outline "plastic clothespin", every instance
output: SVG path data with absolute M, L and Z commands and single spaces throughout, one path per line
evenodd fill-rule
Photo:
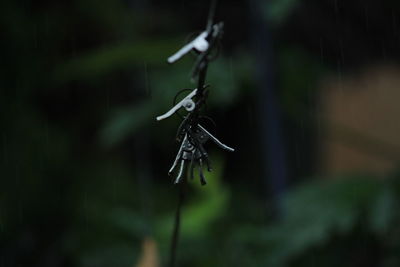
M 196 94 L 197 93 L 197 89 L 195 89 L 177 104 L 174 107 L 164 114 L 159 116 L 156 118 L 158 122 L 159 121 L 165 119 L 171 116 L 178 110 L 182 107 L 183 107 L 189 112 L 194 110 L 196 105 L 192 99 Z
M 183 47 L 177 52 L 175 54 L 171 56 L 167 59 L 168 63 L 173 63 L 175 62 L 188 53 L 193 49 L 195 49 L 200 52 L 206 52 L 209 47 L 209 42 L 205 39 L 208 37 L 209 33 L 206 31 L 204 31 L 192 41 L 188 44 Z

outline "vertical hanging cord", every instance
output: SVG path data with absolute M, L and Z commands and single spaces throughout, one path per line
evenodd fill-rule
M 171 244 L 169 264 L 169 267 L 175 267 L 178 247 L 180 229 L 181 221 L 181 212 L 183 204 L 185 198 L 186 176 L 182 182 L 183 183 L 178 184 L 179 188 L 177 209 L 175 215 L 174 227 L 173 230 Z M 205 64 L 199 73 L 198 82 L 198 95 L 202 97 L 208 66 L 208 60 L 205 60 Z M 211 3 L 207 22 L 207 26 L 206 30 L 210 32 L 213 25 L 213 20 L 215 13 L 216 8 L 217 0 L 211 0 Z
M 171 245 L 170 256 L 169 267 L 174 267 L 175 265 L 177 252 L 177 248 L 179 239 L 180 228 L 181 216 L 181 211 L 183 204 L 185 196 L 185 190 L 186 180 L 185 178 L 182 182 L 178 184 L 179 188 L 177 209 L 175 215 L 174 227 L 173 229 Z
M 210 8 L 208 17 L 206 30 L 209 31 L 210 31 L 213 24 L 213 22 L 215 14 L 217 2 L 217 0 L 211 0 Z
M 202 67 L 199 73 L 198 84 L 197 90 L 198 88 L 198 95 L 202 95 L 206 77 L 208 66 L 208 60 L 205 61 L 205 66 Z M 212 29 L 215 14 L 217 2 L 217 0 L 211 0 L 209 12 L 207 21 L 206 30 L 206 31 L 211 32 L 211 27 Z

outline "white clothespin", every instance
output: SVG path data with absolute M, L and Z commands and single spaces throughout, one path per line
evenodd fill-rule
M 178 60 L 193 49 L 195 49 L 199 51 L 200 52 L 205 52 L 209 47 L 209 43 L 206 39 L 209 33 L 206 31 L 204 31 L 190 43 L 186 45 L 173 55 L 168 58 L 168 63 L 173 63 Z
M 196 94 L 197 93 L 197 89 L 195 89 L 177 104 L 174 107 L 164 114 L 157 117 L 157 121 L 159 121 L 167 118 L 174 114 L 176 111 L 182 107 L 183 107 L 189 112 L 194 110 L 196 105 L 192 99 Z

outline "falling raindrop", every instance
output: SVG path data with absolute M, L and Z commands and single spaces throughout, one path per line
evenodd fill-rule
M 248 106 L 247 111 L 247 115 L 248 119 L 246 120 L 250 128 L 254 127 L 254 112 L 252 106 Z
M 334 3 L 335 9 L 335 13 L 338 13 L 339 12 L 338 1 L 339 0 L 335 0 Z
M 37 49 L 38 49 L 38 35 L 37 26 L 35 23 L 33 26 L 33 34 L 34 48 Z
M 339 90 L 342 92 L 343 92 L 342 79 L 342 65 L 340 60 L 337 60 L 337 81 L 339 86 Z
M 234 88 L 235 83 L 234 74 L 233 62 L 232 55 L 229 59 L 230 75 L 231 84 L 231 88 Z
M 151 89 L 149 83 L 148 70 L 147 66 L 147 62 L 144 62 L 144 69 L 145 75 L 144 73 L 145 84 L 146 96 L 152 97 L 151 96 Z
M 6 166 L 8 163 L 8 148 L 7 137 L 5 133 L 3 133 L 3 161 Z
M 382 40 L 382 56 L 385 61 L 387 58 L 387 54 L 386 49 L 385 42 L 386 41 Z
M 341 65 L 344 66 L 345 64 L 344 50 L 343 47 L 343 41 L 341 38 L 339 41 L 340 55 Z
M 109 112 L 110 108 L 110 90 L 109 86 L 106 90 L 106 111 Z
M 323 65 L 324 61 L 324 53 L 323 44 L 323 40 L 324 39 L 320 38 L 320 52 L 321 62 Z
M 84 209 L 85 217 L 84 215 L 85 221 L 85 230 L 88 231 L 89 222 L 88 217 L 88 205 L 87 192 L 85 192 L 84 195 Z

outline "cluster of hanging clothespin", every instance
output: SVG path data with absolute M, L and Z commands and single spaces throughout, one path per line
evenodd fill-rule
M 207 152 L 203 145 L 209 140 L 213 141 L 216 145 L 225 150 L 230 151 L 234 151 L 234 149 L 224 144 L 214 136 L 204 127 L 200 124 L 200 120 L 205 117 L 200 115 L 200 111 L 206 102 L 208 95 L 208 86 L 204 85 L 209 62 L 216 57 L 214 51 L 218 52 L 218 44 L 222 36 L 224 24 L 222 22 L 215 24 L 212 23 L 212 16 L 210 16 L 207 26 L 205 31 L 204 31 L 174 54 L 167 59 L 168 63 L 174 63 L 184 56 L 191 52 L 196 53 L 196 60 L 193 68 L 191 77 L 193 81 L 197 81 L 197 89 L 184 89 L 185 91 L 191 90 L 191 92 L 164 114 L 157 117 L 158 121 L 166 119 L 175 114 L 177 114 L 182 118 L 182 122 L 178 128 L 177 139 L 180 145 L 177 155 L 169 171 L 170 176 L 179 165 L 178 172 L 173 183 L 177 184 L 181 181 L 184 173 L 185 167 L 189 164 L 190 177 L 194 179 L 194 168 L 198 167 L 201 185 L 206 185 L 206 180 L 203 171 L 204 164 L 209 172 L 212 169 Z M 178 114 L 178 111 L 182 109 L 186 111 L 185 115 Z

